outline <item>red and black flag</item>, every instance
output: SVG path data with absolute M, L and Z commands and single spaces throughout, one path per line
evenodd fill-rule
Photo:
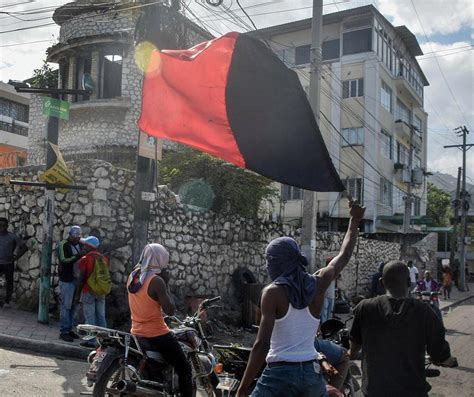
M 230 33 L 221 37 L 198 45 L 188 50 L 157 50 L 152 53 L 143 87 L 142 110 L 139 126 L 147 134 L 183 143 L 282 183 L 315 191 L 343 191 L 344 187 L 333 165 L 305 93 L 295 72 L 287 68 L 265 44 L 254 38 L 238 33 Z

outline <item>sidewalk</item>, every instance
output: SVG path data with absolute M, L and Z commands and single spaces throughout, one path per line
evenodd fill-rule
M 0 308 L 0 347 L 15 349 L 25 349 L 44 354 L 58 355 L 73 358 L 77 358 L 82 359 L 86 358 L 90 350 L 79 345 L 82 340 L 78 339 L 71 343 L 59 339 L 59 321 L 51 319 L 48 325 L 41 324 L 37 322 L 37 313 L 25 311 L 17 308 L 14 303 L 10 308 Z
M 442 290 L 439 297 L 440 305 L 440 310 L 448 310 L 450 307 L 462 302 L 463 301 L 469 299 L 470 297 L 474 297 L 474 283 L 469 283 L 469 291 L 460 292 L 455 286 L 452 287 L 451 294 L 451 299 L 445 301 L 443 297 L 443 293 Z

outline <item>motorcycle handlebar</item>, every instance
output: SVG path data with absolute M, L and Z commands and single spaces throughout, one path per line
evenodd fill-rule
M 205 307 L 206 307 L 216 302 L 221 300 L 221 296 L 218 296 L 213 298 L 207 299 L 206 300 L 202 302 L 202 306 Z

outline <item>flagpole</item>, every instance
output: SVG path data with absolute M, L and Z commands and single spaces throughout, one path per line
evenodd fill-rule
M 319 126 L 320 104 L 321 66 L 322 57 L 321 42 L 323 19 L 323 0 L 313 0 L 312 33 L 312 41 L 310 57 L 311 64 L 310 69 L 309 101 L 318 124 Z M 301 247 L 309 262 L 309 268 L 312 272 L 316 270 L 316 243 L 317 221 L 317 193 L 312 191 L 305 190 L 303 194 L 303 211 L 302 224 Z

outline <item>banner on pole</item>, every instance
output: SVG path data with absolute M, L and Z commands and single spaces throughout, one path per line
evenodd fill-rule
M 56 184 L 73 185 L 73 179 L 61 154 L 57 145 L 49 142 L 50 149 L 54 152 L 56 159 L 53 165 L 49 168 L 41 175 L 40 179 L 45 182 L 51 184 Z M 59 191 L 63 193 L 69 191 L 68 189 L 59 189 Z

